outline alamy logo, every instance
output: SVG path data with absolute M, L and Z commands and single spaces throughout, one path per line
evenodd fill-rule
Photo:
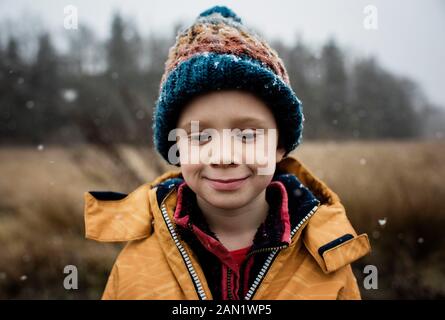
M 275 156 L 277 148 L 277 129 L 246 129 L 242 130 L 237 128 L 218 130 L 213 128 L 199 129 L 199 121 L 191 121 L 191 129 L 189 133 L 184 129 L 180 128 L 176 128 L 170 131 L 168 136 L 168 140 L 177 142 L 171 146 L 168 153 L 168 159 L 171 164 L 209 164 L 213 163 L 224 164 L 236 163 L 241 164 L 254 164 L 258 166 L 258 175 L 267 175 L 273 173 L 275 168 Z
M 78 288 L 78 271 L 76 266 L 72 265 L 68 265 L 64 267 L 64 269 L 63 273 L 68 275 L 64 278 L 63 285 L 66 290 L 77 290 Z
M 378 28 L 378 10 L 376 6 L 372 5 L 368 5 L 364 8 L 363 13 L 366 14 L 366 15 L 363 21 L 363 27 L 367 30 L 377 30 Z
M 368 275 L 364 277 L 363 284 L 364 288 L 368 290 L 373 289 L 375 290 L 378 289 L 378 270 L 376 266 L 372 265 L 366 265 L 363 271 L 363 272 Z
M 63 24 L 65 29 L 70 30 L 77 30 L 78 28 L 78 10 L 76 6 L 72 5 L 68 5 L 64 7 L 64 19 Z

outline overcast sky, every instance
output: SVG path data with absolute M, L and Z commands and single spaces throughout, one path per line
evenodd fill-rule
M 375 55 L 383 66 L 393 72 L 411 77 L 418 82 L 430 101 L 445 107 L 445 62 L 445 0 L 384 0 L 380 1 L 346 0 L 282 0 L 269 1 L 258 0 L 218 1 L 204 0 L 176 1 L 160 0 L 0 0 L 0 19 L 19 18 L 23 27 L 32 28 L 29 17 L 39 16 L 46 26 L 54 32 L 59 34 L 63 31 L 64 7 L 71 4 L 78 8 L 79 22 L 90 26 L 102 37 L 108 36 L 111 14 L 118 9 L 127 17 L 133 19 L 142 34 L 153 32 L 171 32 L 173 24 L 179 21 L 190 24 L 199 13 L 214 5 L 226 5 L 237 13 L 246 25 L 252 26 L 269 39 L 280 38 L 284 41 L 289 42 L 299 35 L 304 42 L 316 48 L 330 37 L 334 37 L 343 49 L 353 56 Z M 378 30 L 369 30 L 363 27 L 363 22 L 367 15 L 363 9 L 368 5 L 376 6 L 378 17 Z

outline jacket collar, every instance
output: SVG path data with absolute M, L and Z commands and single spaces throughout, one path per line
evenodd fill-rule
M 317 177 L 298 160 L 289 156 L 279 163 L 279 170 L 283 170 L 296 175 L 303 185 L 304 185 L 321 201 L 320 206 L 317 211 L 308 222 L 303 231 L 303 242 L 308 250 L 317 262 L 324 273 L 334 272 L 340 268 L 357 260 L 370 252 L 371 248 L 367 234 L 362 234 L 358 235 L 352 226 L 346 214 L 345 208 L 341 202 L 339 196 Z
M 151 209 L 150 193 L 153 187 L 161 182 L 172 178 L 178 176 L 179 172 L 169 171 L 158 177 L 150 183 L 143 184 L 129 194 L 107 191 L 92 191 L 84 192 L 84 208 L 85 230 L 86 238 L 102 242 L 123 242 L 146 238 L 152 234 L 153 230 L 153 213 Z
M 296 189 L 295 195 L 301 196 L 302 201 L 293 203 L 289 202 L 289 207 L 293 207 L 299 204 L 303 213 L 319 200 L 319 206 L 317 211 L 310 220 L 305 223 L 303 233 L 303 242 L 308 250 L 320 266 L 324 272 L 328 273 L 354 261 L 371 251 L 367 234 L 357 235 L 346 215 L 345 209 L 336 193 L 314 175 L 298 159 L 291 157 L 287 157 L 277 164 L 277 173 L 287 175 L 290 180 L 294 175 L 302 187 Z M 128 195 L 114 192 L 102 192 L 92 191 L 84 193 L 85 205 L 84 209 L 86 237 L 99 241 L 129 241 L 149 237 L 154 231 L 153 227 L 154 219 L 153 208 L 159 208 L 160 203 L 167 198 L 174 197 L 171 201 L 167 202 L 172 206 L 176 203 L 177 191 L 177 184 L 182 179 L 180 171 L 169 171 L 151 182 L 142 185 Z M 292 216 L 290 220 L 293 226 Z M 152 204 L 157 201 L 157 205 Z

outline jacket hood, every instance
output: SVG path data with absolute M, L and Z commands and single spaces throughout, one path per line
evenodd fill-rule
M 319 201 L 319 206 L 317 210 L 302 228 L 302 241 L 307 249 L 317 262 L 324 273 L 330 273 L 360 258 L 370 252 L 370 246 L 367 234 L 357 235 L 346 215 L 346 211 L 337 194 L 319 179 L 296 158 L 288 156 L 277 164 L 277 170 L 294 175 L 301 183 L 301 187 L 310 191 Z M 180 170 L 163 173 L 151 182 L 143 184 L 129 194 L 107 191 L 90 191 L 84 193 L 85 205 L 84 209 L 86 238 L 104 242 L 124 242 L 147 238 L 154 233 L 154 207 L 159 209 L 160 199 L 156 191 L 158 185 L 167 183 L 167 189 L 173 189 L 182 176 Z

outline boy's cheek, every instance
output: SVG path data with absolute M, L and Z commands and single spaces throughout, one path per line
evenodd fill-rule
M 257 175 L 262 176 L 269 176 L 273 175 L 274 171 L 275 171 L 276 165 L 275 161 L 271 161 L 267 163 L 258 167 L 257 168 Z
M 179 154 L 179 158 L 181 166 L 186 166 L 199 164 L 199 157 L 197 157 L 195 147 L 186 139 L 182 139 L 177 143 Z
M 195 180 L 199 179 L 199 175 L 201 171 L 202 165 L 198 164 L 182 164 L 181 162 L 181 172 L 185 180 Z
M 270 148 L 266 149 L 261 149 L 256 151 L 258 152 L 255 152 L 254 159 L 254 165 L 256 170 L 255 171 L 257 175 L 273 175 L 274 172 L 276 167 L 277 157 L 277 153 L 275 148 Z M 248 160 L 249 162 L 252 160 Z

